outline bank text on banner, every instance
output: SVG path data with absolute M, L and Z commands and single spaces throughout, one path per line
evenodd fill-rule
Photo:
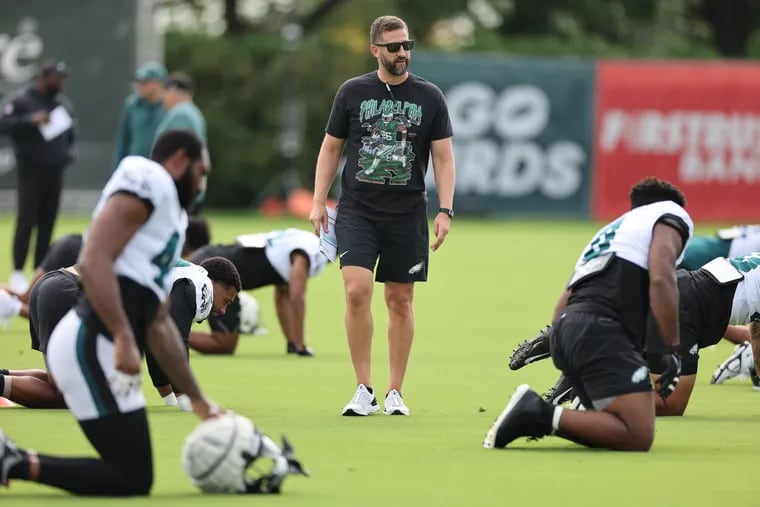
M 599 61 L 597 68 L 597 104 L 594 148 L 595 166 L 592 212 L 597 219 L 609 219 L 628 208 L 628 189 L 639 179 L 652 175 L 667 179 L 678 185 L 686 194 L 688 210 L 695 220 L 732 221 L 757 221 L 760 216 L 760 201 L 757 197 L 760 186 L 760 65 L 740 63 L 647 62 Z

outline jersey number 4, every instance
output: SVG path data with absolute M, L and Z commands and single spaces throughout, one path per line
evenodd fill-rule
M 174 265 L 177 246 L 179 239 L 179 235 L 175 230 L 164 249 L 150 261 L 159 269 L 159 275 L 153 280 L 157 285 L 163 289 L 163 283 L 167 274 Z

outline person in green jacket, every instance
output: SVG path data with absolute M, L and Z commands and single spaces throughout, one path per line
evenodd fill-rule
M 181 72 L 172 72 L 167 81 L 163 101 L 166 114 L 160 122 L 155 133 L 157 139 L 164 131 L 175 129 L 184 129 L 189 130 L 196 134 L 208 149 L 206 121 L 204 116 L 198 107 L 193 103 L 193 95 L 194 85 L 190 76 Z M 207 176 L 203 177 L 201 190 L 189 211 L 191 215 L 199 214 L 206 195 Z
M 206 121 L 202 113 L 193 102 L 193 81 L 187 74 L 177 72 L 171 74 L 167 81 L 163 100 L 166 113 L 158 125 L 155 134 L 156 138 L 166 131 L 174 129 L 186 129 L 194 132 L 207 146 Z
M 165 114 L 163 103 L 164 83 L 167 76 L 167 71 L 163 65 L 154 61 L 149 61 L 142 65 L 135 74 L 136 92 L 127 97 L 120 117 L 115 144 L 113 170 L 118 165 L 121 159 L 129 155 L 137 155 L 149 157 L 156 135 L 156 129 Z

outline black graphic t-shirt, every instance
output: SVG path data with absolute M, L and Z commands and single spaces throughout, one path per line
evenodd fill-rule
M 396 218 L 425 206 L 425 175 L 430 154 L 431 141 L 452 137 L 452 128 L 443 94 L 437 86 L 410 73 L 405 81 L 398 85 L 387 85 L 379 79 L 376 71 L 346 81 L 337 92 L 325 133 L 334 137 L 347 140 L 345 147 L 346 162 L 342 177 L 342 192 L 339 202 L 341 210 L 349 209 L 373 219 Z

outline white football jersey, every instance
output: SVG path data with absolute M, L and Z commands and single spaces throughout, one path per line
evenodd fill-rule
M 732 309 L 729 323 L 733 325 L 741 325 L 748 324 L 752 316 L 756 313 L 760 313 L 760 252 L 754 252 L 748 255 L 740 257 L 735 257 L 728 259 L 729 263 L 743 275 L 743 279 L 738 283 L 734 294 L 732 305 Z
M 183 259 L 179 259 L 169 274 L 169 287 L 173 286 L 176 281 L 183 279 L 189 280 L 195 288 L 195 293 L 196 299 L 194 321 L 201 322 L 205 320 L 209 317 L 212 308 L 213 298 L 213 284 L 211 280 L 208 276 L 208 272 L 202 267 L 196 264 L 191 263 Z
M 737 227 L 739 233 L 732 239 L 728 254 L 729 258 L 748 254 L 748 253 L 760 251 L 760 225 L 745 225 Z
M 141 156 L 130 156 L 123 159 L 107 183 L 93 214 L 93 218 L 97 217 L 107 200 L 113 195 L 121 192 L 133 195 L 149 204 L 152 208 L 149 219 L 134 233 L 113 265 L 116 276 L 124 276 L 153 291 L 161 301 L 165 301 L 171 289 L 168 276 L 179 256 L 184 242 L 187 223 L 187 214 L 180 204 L 174 180 L 164 167 L 157 163 Z
M 294 228 L 283 230 L 278 230 L 255 235 L 247 235 L 238 237 L 237 243 L 245 247 L 263 247 L 267 258 L 276 271 L 285 281 L 289 281 L 291 272 L 291 253 L 295 251 L 303 251 L 309 259 L 309 277 L 316 276 L 322 272 L 328 262 L 326 256 L 321 253 L 319 238 L 312 232 Z
M 603 227 L 585 247 L 576 264 L 576 270 L 580 269 L 590 260 L 607 253 L 614 253 L 616 257 L 626 260 L 648 271 L 648 255 L 654 226 L 663 215 L 673 215 L 683 220 L 689 229 L 689 239 L 693 234 L 693 222 L 685 210 L 673 201 L 661 201 L 632 209 L 614 221 Z M 676 265 L 681 262 L 686 245 L 685 244 L 681 254 L 676 261 Z

